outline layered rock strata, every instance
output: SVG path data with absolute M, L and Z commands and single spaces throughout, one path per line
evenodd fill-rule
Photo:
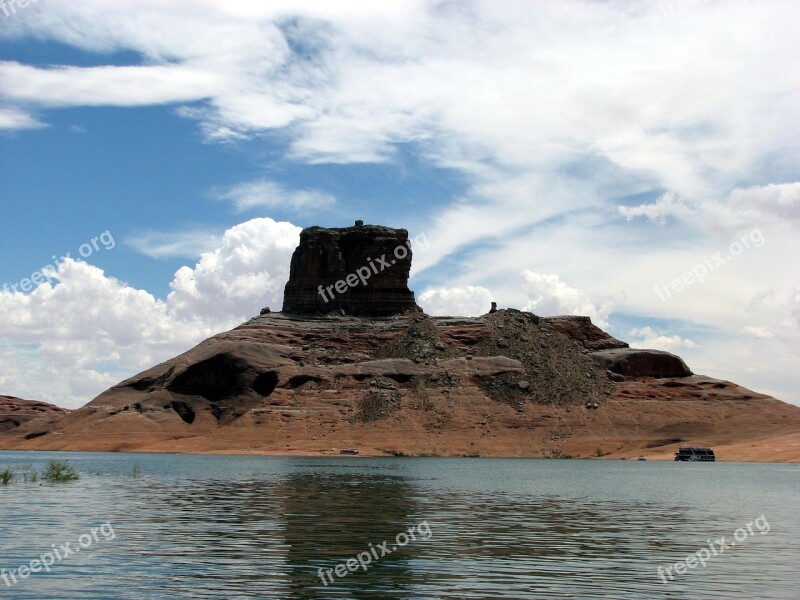
M 413 292 L 407 287 L 412 257 L 412 252 L 407 230 L 373 225 L 364 225 L 358 222 L 354 227 L 338 228 L 308 227 L 301 232 L 299 245 L 291 259 L 290 278 L 285 288 L 283 312 L 294 314 L 344 314 L 358 316 L 384 317 L 418 310 Z
M 661 377 L 617 375 L 600 363 L 585 343 L 587 337 L 601 338 L 589 320 L 572 322 L 567 335 L 558 322 L 520 311 L 500 310 L 480 317 L 430 317 L 414 314 L 376 319 L 352 317 L 319 317 L 266 313 L 111 388 L 84 407 L 53 422 L 40 419 L 25 423 L 0 438 L 0 447 L 19 449 L 190 452 L 338 455 L 341 448 L 358 449 L 361 455 L 464 455 L 550 457 L 645 456 L 669 459 L 681 443 L 714 446 L 720 460 L 799 460 L 800 409 L 730 383 L 698 375 Z
M 43 402 L 26 400 L 11 396 L 0 395 L 0 435 L 14 435 L 24 431 L 21 437 L 31 439 L 47 432 L 60 417 L 69 413 L 68 410 Z M 40 422 L 44 424 L 40 429 L 30 427 L 31 422 Z

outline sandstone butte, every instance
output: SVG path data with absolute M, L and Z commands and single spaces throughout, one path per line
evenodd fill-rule
M 407 285 L 412 253 L 400 259 L 396 247 L 409 248 L 407 231 L 357 223 L 354 227 L 331 229 L 312 227 L 304 230 L 293 257 L 282 312 L 265 311 L 232 330 L 211 337 L 194 348 L 112 387 L 80 409 L 69 411 L 45 404 L 0 395 L 0 448 L 23 450 L 131 451 L 301 455 L 339 455 L 342 449 L 357 450 L 361 456 L 436 456 L 634 458 L 671 460 L 682 443 L 713 447 L 719 460 L 800 462 L 800 408 L 731 383 L 692 373 L 679 356 L 654 350 L 633 349 L 595 326 L 587 316 L 542 317 L 514 309 L 489 310 L 480 317 L 429 317 L 418 308 Z M 373 271 L 366 285 L 360 282 L 324 301 L 318 288 L 333 285 L 366 265 Z

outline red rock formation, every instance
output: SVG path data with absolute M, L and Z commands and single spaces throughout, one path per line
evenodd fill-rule
M 283 312 L 298 314 L 320 314 L 339 313 L 351 315 L 380 317 L 418 310 L 413 293 L 407 286 L 412 254 L 406 230 L 357 223 L 354 227 L 344 228 L 309 227 L 301 232 L 299 245 L 291 259 L 290 278 L 285 288 Z
M 668 352 L 649 349 L 613 348 L 592 353 L 592 357 L 611 372 L 627 377 L 653 377 L 657 378 L 672 377 L 687 377 L 693 374 L 681 358 Z
M 23 424 L 13 435 L 0 435 L 0 447 L 16 449 L 338 454 L 340 448 L 357 448 L 361 454 L 524 456 L 595 456 L 598 447 L 610 456 L 644 456 L 669 459 L 681 443 L 713 446 L 720 460 L 800 460 L 800 444 L 791 450 L 800 429 L 800 409 L 727 382 L 700 376 L 656 378 L 631 376 L 616 384 L 581 343 L 560 332 L 552 321 L 519 311 L 505 310 L 475 318 L 430 318 L 419 314 L 374 320 L 354 317 L 301 317 L 270 312 L 203 342 L 192 350 L 117 385 L 49 428 L 50 434 L 26 439 L 30 432 Z M 782 440 L 778 449 L 770 440 Z
M 24 400 L 16 397 L 0 395 L 0 435 L 9 435 L 16 434 L 23 430 L 30 440 L 38 433 L 44 434 L 52 428 L 54 423 L 59 417 L 69 413 L 68 410 L 44 402 Z
M 679 357 L 661 351 L 632 349 L 592 324 L 588 317 L 567 316 L 543 319 L 514 309 L 495 311 L 477 318 L 431 318 L 419 313 L 407 283 L 411 259 L 407 231 L 358 224 L 344 229 L 307 228 L 293 257 L 282 314 L 267 311 L 236 328 L 210 338 L 189 351 L 122 382 L 73 413 L 23 421 L 7 410 L 5 431 L 0 427 L 0 447 L 17 449 L 166 451 L 321 454 L 338 455 L 341 448 L 356 448 L 363 454 L 526 456 L 646 456 L 669 459 L 680 442 L 716 447 L 718 459 L 800 460 L 800 409 L 727 382 L 693 375 Z
M 579 342 L 586 348 L 593 351 L 617 348 L 628 348 L 628 344 L 613 337 L 592 323 L 590 317 L 584 316 L 567 315 L 563 316 L 546 317 L 541 320 L 563 334 Z

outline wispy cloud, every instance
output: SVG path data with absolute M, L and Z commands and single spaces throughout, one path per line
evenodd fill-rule
M 16 108 L 0 107 L 0 130 L 32 129 L 46 127 L 46 125 L 38 120 L 30 114 L 22 110 Z
M 692 210 L 672 193 L 666 193 L 659 198 L 655 203 L 636 205 L 638 206 L 619 206 L 618 210 L 620 214 L 626 217 L 629 221 L 637 217 L 644 217 L 652 221 L 665 222 L 666 218 L 670 216 L 679 217 L 687 217 L 692 214 Z
M 186 258 L 197 258 L 204 252 L 218 247 L 221 237 L 218 233 L 206 230 L 198 231 L 166 232 L 149 231 L 133 235 L 126 239 L 126 244 L 143 254 L 157 259 L 177 257 Z
M 184 64 L 137 66 L 76 67 L 62 66 L 47 68 L 34 67 L 11 61 L 0 61 L 0 79 L 4 83 L 2 95 L 12 100 L 56 107 L 83 106 L 139 106 L 201 100 L 209 97 L 223 82 L 218 74 Z
M 295 212 L 304 212 L 314 209 L 329 209 L 336 204 L 336 198 L 330 194 L 316 189 L 290 189 L 276 182 L 266 179 L 261 179 L 254 181 L 242 183 L 228 188 L 213 190 L 212 195 L 215 199 L 229 201 L 233 204 L 238 212 L 243 212 L 258 207 L 290 209 Z

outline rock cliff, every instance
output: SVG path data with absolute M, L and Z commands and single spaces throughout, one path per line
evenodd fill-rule
M 301 232 L 299 245 L 291 258 L 290 277 L 284 292 L 283 312 L 295 314 L 340 314 L 381 317 L 419 310 L 415 302 L 414 295 L 407 285 L 411 265 L 412 253 L 407 230 L 364 224 L 358 220 L 354 226 L 345 228 L 308 227 Z

